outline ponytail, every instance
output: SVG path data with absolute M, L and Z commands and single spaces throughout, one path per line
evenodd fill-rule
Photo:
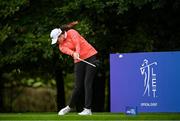
M 72 22 L 71 22 L 67 24 L 63 25 L 60 27 L 63 32 L 66 31 L 67 31 L 73 27 L 78 24 L 78 21 L 74 21 Z

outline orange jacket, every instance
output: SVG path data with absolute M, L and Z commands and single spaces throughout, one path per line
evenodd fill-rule
M 66 32 L 67 34 L 67 36 L 65 40 L 60 44 L 59 43 L 59 48 L 61 52 L 68 55 L 73 56 L 74 51 L 75 52 L 79 53 L 81 59 L 86 59 L 96 54 L 97 54 L 97 52 L 94 47 L 89 44 L 76 30 L 72 29 L 71 29 Z M 75 63 L 80 62 L 80 60 L 76 60 L 78 59 L 74 60 Z

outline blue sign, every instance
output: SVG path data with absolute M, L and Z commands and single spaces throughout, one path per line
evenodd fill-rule
M 135 53 L 113 54 L 110 55 L 110 84 L 111 106 L 111 112 L 126 112 L 126 107 L 137 107 L 138 112 L 180 112 L 180 52 L 150 52 L 148 53 Z

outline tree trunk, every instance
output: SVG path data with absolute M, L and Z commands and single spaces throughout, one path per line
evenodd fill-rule
M 57 88 L 57 109 L 58 111 L 65 106 L 65 96 L 64 85 L 64 81 L 63 74 L 61 68 L 57 66 L 55 70 L 55 76 Z
M 3 83 L 2 76 L 2 72 L 0 72 L 0 112 L 3 112 L 3 106 L 4 108 L 3 103 Z
M 57 89 L 57 109 L 58 111 L 65 106 L 65 97 L 64 84 L 64 80 L 63 76 L 62 69 L 59 62 L 60 62 L 59 59 L 59 55 L 57 54 L 60 54 L 55 52 L 59 52 L 58 51 L 56 46 L 52 46 L 53 52 L 53 61 L 52 59 L 53 65 L 54 75 L 55 77 Z
M 93 103 L 92 110 L 95 112 L 102 112 L 104 111 L 105 97 L 105 72 L 102 70 L 98 70 L 97 74 L 95 78 L 93 88 L 94 88 L 93 91 Z

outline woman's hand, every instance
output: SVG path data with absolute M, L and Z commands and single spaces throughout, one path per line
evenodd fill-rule
M 75 52 L 73 54 L 73 58 L 75 59 L 79 59 L 79 53 Z

